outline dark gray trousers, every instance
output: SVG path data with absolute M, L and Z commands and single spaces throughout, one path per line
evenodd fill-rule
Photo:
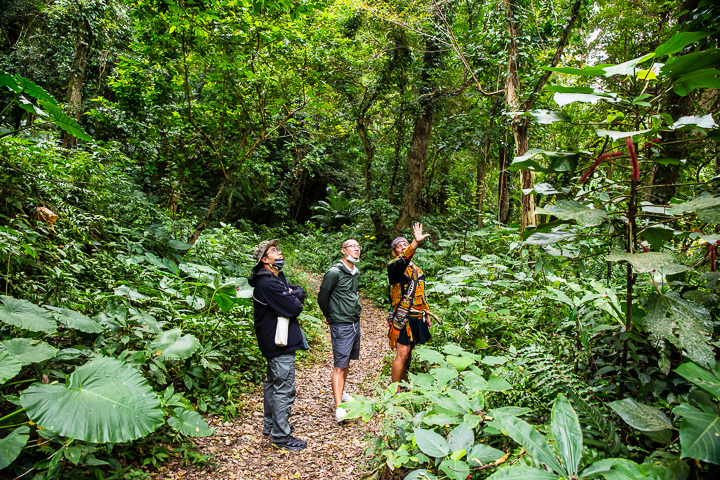
M 268 359 L 266 377 L 264 381 L 264 417 L 263 432 L 271 434 L 273 443 L 284 443 L 290 435 L 290 426 L 288 421 L 296 395 L 295 372 L 295 352 Z

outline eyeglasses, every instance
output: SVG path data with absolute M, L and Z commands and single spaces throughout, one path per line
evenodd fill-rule
M 272 247 L 266 251 L 266 255 L 271 253 L 275 253 L 280 254 L 281 252 L 281 250 L 275 247 Z
M 341 248 L 351 248 L 356 249 L 360 251 L 362 251 L 362 247 L 361 246 L 357 244 L 352 244 L 354 245 L 347 245 Z

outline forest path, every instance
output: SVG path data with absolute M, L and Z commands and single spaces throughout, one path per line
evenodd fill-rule
M 366 438 L 368 433 L 375 435 L 380 431 L 375 416 L 368 424 L 359 419 L 337 424 L 334 415 L 335 410 L 330 381 L 333 357 L 328 326 L 323 323 L 325 332 L 319 345 L 310 346 L 318 352 L 312 357 L 316 360 L 296 364 L 297 395 L 290 420 L 294 427 L 293 435 L 308 442 L 307 448 L 301 451 L 285 451 L 273 447 L 268 437 L 262 436 L 263 410 L 262 385 L 253 393 L 238 398 L 238 402 L 247 407 L 235 418 L 227 422 L 221 417 L 209 417 L 208 422 L 215 430 L 215 436 L 196 439 L 198 452 L 213 455 L 212 465 L 198 467 L 186 466 L 177 459 L 160 468 L 153 478 L 180 480 L 185 479 L 242 480 L 259 479 L 274 480 L 309 479 L 327 480 L 334 479 L 352 480 L 359 479 L 368 472 L 364 453 L 368 445 Z M 346 390 L 349 394 L 358 393 L 368 396 L 374 392 L 388 352 L 385 322 L 386 312 L 361 297 L 362 310 L 361 321 L 361 348 L 359 361 L 351 361 Z M 310 294 L 316 296 L 321 279 L 314 274 L 307 277 Z

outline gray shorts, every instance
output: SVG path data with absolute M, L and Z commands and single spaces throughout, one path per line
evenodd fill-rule
M 334 358 L 334 367 L 339 368 L 347 368 L 350 360 L 358 360 L 359 356 L 361 335 L 360 328 L 360 321 L 355 323 L 331 324 L 330 329 Z

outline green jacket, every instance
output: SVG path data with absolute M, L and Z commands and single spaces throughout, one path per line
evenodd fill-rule
M 325 274 L 318 295 L 317 300 L 321 310 L 329 324 L 354 323 L 360 320 L 361 307 L 358 294 L 358 286 L 359 272 L 356 267 L 354 275 L 343 262 L 339 261 L 338 263 L 330 267 Z

